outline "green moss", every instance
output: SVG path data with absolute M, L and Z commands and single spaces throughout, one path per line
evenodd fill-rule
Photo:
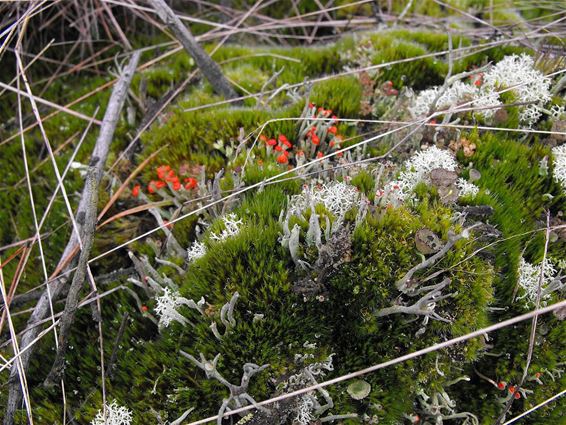
M 343 118 L 350 118 L 357 117 L 359 113 L 362 90 L 361 86 L 356 77 L 343 77 L 339 78 L 334 78 L 314 85 L 310 100 L 315 104 L 323 106 L 328 109 L 332 109 L 335 114 Z
M 146 423 L 152 408 L 170 422 L 189 407 L 197 407 L 188 420 L 196 420 L 215 413 L 228 391 L 222 385 L 205 379 L 204 373 L 178 354 L 180 349 L 209 357 L 222 353 L 219 369 L 230 382 L 239 382 L 243 362 L 270 363 L 270 367 L 252 380 L 250 391 L 259 401 L 276 393 L 276 381 L 297 372 L 294 355 L 305 353 L 305 342 L 316 343 L 315 356 L 320 360 L 334 353 L 334 377 L 461 335 L 523 312 L 525 307 L 512 301 L 519 255 L 540 262 L 544 239 L 539 231 L 545 208 L 555 215 L 565 207 L 565 197 L 556 183 L 539 172 L 538 162 L 551 152 L 538 138 L 521 143 L 510 133 L 468 135 L 477 145 L 475 156 L 458 160 L 481 171 L 480 196 L 466 201 L 493 206 L 495 213 L 488 221 L 504 234 L 489 252 L 496 254 L 493 263 L 474 253 L 484 242 L 474 239 L 461 241 L 440 261 L 417 278 L 438 270 L 452 281 L 446 290 L 456 295 L 437 304 L 437 311 L 452 323 L 430 321 L 422 338 L 414 335 L 423 325 L 400 314 L 377 319 L 375 311 L 401 301 L 394 283 L 422 259 L 413 242 L 416 231 L 426 226 L 445 240 L 454 222 L 454 210 L 439 203 L 434 191 L 422 184 L 418 189 L 420 202 L 411 208 L 390 209 L 381 214 L 371 212 L 352 234 L 352 251 L 327 280 L 328 300 L 307 302 L 293 290 L 305 273 L 296 267 L 280 240 L 283 232 L 278 219 L 290 196 L 299 192 L 302 180 L 290 179 L 247 192 L 237 200 L 235 212 L 244 222 L 239 234 L 221 243 L 210 239 L 210 232 L 222 230 L 221 218 L 204 217 L 212 223 L 203 236 L 208 253 L 190 264 L 182 276 L 170 265 L 157 268 L 177 284 L 183 296 L 197 300 L 204 297 L 208 303 L 205 316 L 184 307 L 180 311 L 196 325 L 192 327 L 175 323 L 160 333 L 148 316 L 154 312 L 156 298 L 127 282 L 114 282 L 103 290 L 116 290 L 102 299 L 106 359 L 110 358 L 123 314 L 130 314 L 126 331 L 120 343 L 114 378 L 107 382 L 107 395 L 134 410 L 134 423 Z M 323 76 L 312 88 L 309 100 L 345 118 L 359 118 L 362 88 L 355 75 L 331 77 L 349 67 L 402 61 L 379 70 L 378 80 L 393 80 L 395 87 L 425 88 L 442 82 L 448 70 L 445 55 L 408 60 L 448 49 L 448 36 L 437 33 L 396 29 L 347 37 L 325 46 L 287 48 L 223 46 L 213 55 L 242 94 L 258 92 L 275 72 L 280 74 L 267 90 Z M 523 323 L 491 335 L 488 342 L 479 338 L 364 377 L 373 389 L 362 401 L 351 400 L 344 384 L 329 388 L 337 413 L 350 412 L 379 416 L 380 423 L 395 424 L 415 410 L 416 390 L 447 391 L 460 405 L 479 415 L 483 423 L 490 423 L 501 409 L 496 400 L 500 393 L 475 374 L 474 367 L 493 378 L 517 383 L 524 367 L 529 323 Z M 272 119 L 262 132 L 270 137 L 283 134 L 296 139 L 298 127 L 294 118 L 300 116 L 305 101 L 291 101 L 284 92 L 265 104 L 250 97 L 241 106 L 207 106 L 221 100 L 203 79 L 184 92 L 142 138 L 137 163 L 159 149 L 164 149 L 138 180 L 146 183 L 155 177 L 154 164 L 168 164 L 175 168 L 204 165 L 209 178 L 222 167 L 229 171 L 220 184 L 225 192 L 235 185 L 229 172 L 243 165 L 245 154 L 227 164 L 226 152 L 214 143 L 237 144 L 241 128 L 247 135 Z M 74 328 L 65 379 L 69 405 L 78 422 L 87 423 L 101 406 L 98 333 L 89 310 L 81 308 Z M 18 183 L 23 175 L 19 142 L 15 141 L 0 149 L 0 164 L 6 176 L 0 191 L 0 240 L 3 245 L 35 234 L 26 186 Z M 135 77 L 133 91 L 158 101 L 171 88 L 185 80 L 195 64 L 182 51 Z M 53 360 L 52 342 L 45 337 L 38 345 L 42 355 L 34 357 L 29 378 L 38 422 L 58 424 L 62 416 L 61 392 L 41 388 L 44 366 Z M 558 369 L 564 356 L 565 328 L 554 317 L 539 317 L 540 328 L 530 372 Z M 98 237 L 93 255 L 154 227 L 153 220 L 129 218 L 109 225 Z M 284 170 L 256 148 L 244 174 L 245 185 L 253 185 Z M 235 291 L 241 295 L 236 307 L 236 325 L 220 341 L 213 336 L 209 326 Z M 45 122 L 55 148 L 85 125 L 81 120 L 61 115 Z M 79 97 L 106 80 L 58 80 L 45 96 L 65 102 L 69 88 Z M 565 378 L 545 379 L 543 387 L 528 383 L 535 393 L 513 407 L 519 413 L 563 389 Z M 497 47 L 455 61 L 455 73 L 525 49 L 514 47 Z M 39 212 L 45 208 L 55 180 L 49 162 L 39 167 L 33 189 Z M 173 226 L 174 236 L 185 247 L 195 240 L 196 215 Z M 350 182 L 372 200 L 376 182 L 368 169 L 354 176 Z M 111 160 L 129 142 L 133 129 L 122 118 L 112 147 Z M 20 290 L 43 282 L 36 247 L 30 255 L 32 265 Z M 25 141 L 33 167 L 42 159 L 40 133 L 31 131 Z M 67 221 L 66 206 L 58 199 L 44 229 L 55 229 Z M 414 3 L 412 11 L 440 17 L 452 14 L 429 0 Z M 110 91 L 104 91 L 75 108 L 91 115 L 99 105 L 103 110 Z M 541 409 L 532 423 L 559 423 L 560 410 Z M 49 246 L 63 247 L 70 233 L 67 226 L 49 236 Z M 125 255 L 97 264 L 96 272 L 128 265 Z M 78 192 L 84 182 L 74 170 L 65 181 L 68 193 Z M 551 243 L 549 256 L 557 261 L 565 258 L 566 246 L 560 241 Z M 79 154 L 78 161 L 87 161 L 97 133 L 91 132 Z M 141 241 L 129 246 L 138 254 L 154 255 L 150 245 Z M 144 313 L 122 284 L 133 288 L 148 310 Z M 486 1 L 465 1 L 457 6 L 484 10 Z M 358 127 L 339 124 L 342 135 L 355 136 Z M 15 273 L 16 260 L 2 269 L 7 280 Z M 57 159 L 62 170 L 71 154 L 68 148 Z M 453 46 L 470 46 L 471 40 L 454 36 Z M 449 381 L 467 375 L 472 381 L 448 387 Z M 54 249 L 46 251 L 49 266 L 61 255 Z M 321 217 L 335 218 L 320 204 L 315 210 Z M 314 264 L 316 249 L 303 249 L 306 258 Z M 512 110 L 506 126 L 516 127 L 517 111 Z M 311 3 L 299 3 L 302 12 L 318 10 Z M 355 10 L 346 7 L 336 14 L 345 19 Z M 308 227 L 308 220 L 292 218 L 305 232 Z M 14 318 L 17 328 L 24 328 L 26 316 Z M 487 309 L 491 304 L 508 310 L 492 313 Z M 101 204 L 108 199 L 107 186 L 101 189 Z M 352 226 L 355 210 L 347 215 L 345 225 Z M 492 343 L 494 357 L 482 356 Z M 271 13 L 287 13 L 277 3 Z M 495 20 L 514 18 L 500 13 Z M 25 413 L 18 420 L 25 424 Z

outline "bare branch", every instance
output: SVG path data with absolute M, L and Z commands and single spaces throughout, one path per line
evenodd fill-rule
M 87 178 L 84 192 L 89 194 L 89 199 L 84 211 L 79 210 L 77 216 L 84 215 L 84 220 L 81 231 L 81 240 L 83 245 L 76 270 L 67 297 L 64 311 L 60 321 L 59 345 L 52 368 L 44 383 L 46 387 L 53 386 L 60 378 L 63 372 L 65 364 L 65 355 L 68 342 L 69 332 L 77 310 L 80 291 L 85 281 L 87 271 L 88 261 L 93 242 L 96 222 L 96 209 L 98 197 L 98 193 L 95 182 L 94 173 L 94 167 L 91 166 Z
M 93 175 L 93 188 L 97 189 L 102 177 L 104 164 L 108 155 L 109 149 L 125 98 L 135 70 L 141 54 L 137 52 L 132 55 L 128 65 L 114 87 L 92 155 L 91 164 L 94 170 Z M 34 341 L 42 329 L 34 324 L 43 320 L 49 311 L 50 300 L 49 293 L 53 299 L 57 299 L 68 281 L 68 277 L 65 275 L 58 279 L 53 280 L 49 283 L 50 291 L 45 290 L 29 319 L 27 325 L 28 331 L 24 332 L 21 339 L 21 348 L 30 347 L 20 355 L 24 371 L 28 369 L 30 360 L 34 350 Z M 18 371 L 14 365 L 11 370 L 8 403 L 4 420 L 4 425 L 13 425 L 14 415 L 22 396 L 21 389 L 17 381 Z M 73 252 L 78 244 L 78 237 L 74 232 L 64 251 L 57 269 L 65 268 L 64 264 L 68 263 L 67 257 Z M 92 195 L 86 189 L 87 185 L 83 191 L 77 211 L 77 222 L 79 218 L 78 213 L 89 210 L 86 208 Z
M 194 60 L 204 76 L 208 79 L 214 90 L 228 99 L 235 99 L 238 95 L 224 76 L 218 64 L 210 58 L 210 57 L 200 46 L 190 31 L 168 5 L 164 0 L 149 0 L 152 6 L 160 18 L 172 32 L 185 49 Z

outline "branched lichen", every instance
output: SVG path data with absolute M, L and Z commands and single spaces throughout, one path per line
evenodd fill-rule
M 265 369 L 270 366 L 267 364 L 261 366 L 251 363 L 246 363 L 243 367 L 243 374 L 239 385 L 232 384 L 223 377 L 217 369 L 217 365 L 221 354 L 217 354 L 214 359 L 210 361 L 200 352 L 200 361 L 191 355 L 181 350 L 180 353 L 194 364 L 205 372 L 207 378 L 216 380 L 228 388 L 230 393 L 229 397 L 223 400 L 222 404 L 218 412 L 217 424 L 221 425 L 223 416 L 226 411 L 248 405 L 252 405 L 258 409 L 264 411 L 269 410 L 258 405 L 251 395 L 248 394 L 248 387 L 251 378 Z

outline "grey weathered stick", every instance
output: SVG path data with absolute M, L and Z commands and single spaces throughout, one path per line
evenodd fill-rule
M 65 356 L 68 343 L 69 332 L 74 319 L 78 304 L 80 292 L 86 278 L 88 262 L 89 257 L 92 246 L 96 224 L 98 192 L 96 183 L 94 177 L 94 166 L 91 165 L 87 177 L 84 190 L 89 196 L 85 210 L 79 210 L 77 216 L 84 217 L 84 223 L 79 223 L 81 226 L 81 240 L 83 245 L 79 258 L 78 263 L 66 300 L 64 311 L 60 320 L 59 345 L 52 368 L 44 383 L 46 387 L 53 386 L 60 378 L 65 366 Z
M 190 31 L 175 14 L 172 9 L 168 6 L 164 0 L 148 0 L 160 18 L 173 33 L 184 48 L 195 61 L 202 73 L 208 80 L 216 92 L 228 99 L 232 99 L 238 97 L 238 95 L 224 76 L 219 66 L 200 46 Z
M 139 60 L 141 53 L 135 52 L 115 85 L 111 96 L 108 105 L 92 155 L 91 165 L 94 169 L 93 177 L 95 183 L 94 187 L 97 188 L 102 178 L 104 165 L 108 155 L 109 149 L 131 81 Z M 31 344 L 41 331 L 41 327 L 34 325 L 43 320 L 49 312 L 49 294 L 46 289 L 37 303 L 30 317 L 26 326 L 29 330 L 23 333 L 19 347 L 24 348 Z M 14 425 L 14 414 L 19 405 L 22 395 L 16 367 L 12 367 L 9 383 L 9 394 L 6 412 L 4 419 L 4 425 Z M 61 278 L 53 280 L 48 283 L 53 301 L 57 299 L 68 282 L 67 274 L 62 274 Z M 59 266 L 65 264 L 70 253 L 74 251 L 78 241 L 77 235 L 73 232 L 61 257 Z M 77 211 L 77 221 L 81 221 L 78 213 L 86 210 L 85 208 L 91 195 L 83 190 Z M 24 372 L 28 369 L 31 356 L 34 350 L 33 345 L 21 355 Z

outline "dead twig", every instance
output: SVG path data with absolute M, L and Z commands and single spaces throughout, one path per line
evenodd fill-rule
M 44 386 L 49 387 L 53 386 L 60 379 L 64 369 L 66 349 L 68 342 L 69 331 L 74 320 L 77 308 L 80 291 L 85 281 L 87 272 L 88 261 L 94 237 L 96 221 L 96 208 L 98 197 L 98 193 L 95 181 L 95 166 L 91 165 L 87 178 L 84 191 L 90 195 L 85 210 L 79 210 L 77 214 L 79 216 L 84 215 L 84 221 L 81 230 L 81 234 L 82 248 L 77 267 L 67 296 L 64 310 L 60 322 L 59 343 L 54 362 L 50 372 L 44 382 Z
M 93 184 L 92 189 L 96 191 L 101 181 L 104 166 L 127 92 L 141 54 L 137 52 L 132 55 L 129 63 L 114 87 L 101 127 L 100 132 L 93 151 L 91 161 Z M 34 350 L 34 341 L 40 332 L 40 328 L 34 325 L 38 322 L 42 321 L 48 313 L 51 299 L 57 299 L 69 279 L 66 275 L 48 284 L 50 291 L 46 289 L 36 305 L 27 325 L 28 331 L 24 332 L 21 339 L 21 347 L 25 348 L 31 346 L 21 354 L 21 362 L 24 372 L 28 369 L 31 356 Z M 19 369 L 13 366 L 11 372 L 8 402 L 3 425 L 13 425 L 15 411 L 19 405 L 22 395 L 21 388 L 17 379 Z M 69 253 L 73 251 L 78 243 L 78 235 L 73 233 L 64 251 L 59 264 L 64 264 Z M 80 213 L 89 210 L 85 207 L 90 203 L 91 194 L 86 191 L 87 185 L 83 191 L 77 211 Z M 77 221 L 83 221 L 77 213 Z
M 194 60 L 204 76 L 208 79 L 214 90 L 228 99 L 235 99 L 238 95 L 224 76 L 218 64 L 212 60 L 210 56 L 202 49 L 190 31 L 168 5 L 164 0 L 149 0 L 152 6 L 160 18 L 172 32 L 185 49 Z

